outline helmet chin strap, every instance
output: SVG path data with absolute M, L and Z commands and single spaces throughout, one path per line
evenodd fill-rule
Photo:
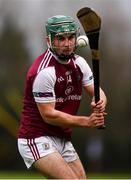
M 74 52 L 68 55 L 66 55 L 62 53 L 63 54 L 57 54 L 59 53 L 55 52 L 56 56 L 60 59 L 59 60 L 63 61 L 67 61 L 66 62 L 70 59 L 74 57 Z

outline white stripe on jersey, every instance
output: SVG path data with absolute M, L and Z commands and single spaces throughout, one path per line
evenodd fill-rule
M 46 63 L 49 64 L 50 60 L 52 56 L 50 50 L 48 49 L 45 55 L 40 64 L 38 68 L 37 73 L 39 73 L 39 71 L 45 67 L 48 67 L 47 66 L 47 65 L 45 66 Z M 49 59 L 48 60 L 48 58 L 49 58 Z
M 47 56 L 46 59 L 41 68 L 42 70 L 44 67 L 48 67 L 48 65 L 52 57 L 51 51 Z
M 49 49 L 48 49 L 45 55 L 40 64 L 38 68 L 37 73 L 39 72 L 44 61 L 49 52 Z

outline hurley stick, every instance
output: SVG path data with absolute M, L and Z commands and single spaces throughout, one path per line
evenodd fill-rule
M 101 25 L 101 19 L 92 9 L 88 7 L 84 7 L 77 12 L 77 16 L 87 36 L 89 40 L 89 43 L 92 55 L 92 65 L 93 69 L 94 83 L 94 88 L 95 102 L 97 103 L 100 99 L 100 80 L 99 63 L 100 59 L 99 44 L 99 37 Z M 105 125 L 99 127 L 99 129 L 104 129 L 105 127 Z

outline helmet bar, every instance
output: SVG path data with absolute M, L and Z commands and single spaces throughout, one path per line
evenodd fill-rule
M 47 35 L 49 38 L 49 42 L 50 42 L 49 46 L 52 50 L 54 53 L 55 49 L 55 48 L 53 44 L 54 38 L 54 37 L 58 35 L 58 36 L 65 33 L 74 33 L 76 35 L 76 39 L 79 34 L 79 30 L 80 30 L 79 26 L 72 17 L 69 16 L 57 15 L 55 16 L 54 16 L 48 19 L 47 23 L 46 24 L 46 29 Z M 67 58 L 67 55 L 61 54 L 61 57 L 59 54 L 59 58 L 62 59 L 67 59 L 73 56 L 74 52 L 73 53 L 70 57 L 70 54 Z M 56 55 L 58 56 L 57 53 Z

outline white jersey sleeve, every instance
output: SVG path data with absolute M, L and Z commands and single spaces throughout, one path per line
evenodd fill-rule
M 41 103 L 51 102 L 55 102 L 55 97 L 54 86 L 56 81 L 55 68 L 53 67 L 48 67 L 46 68 L 45 68 L 38 73 L 34 81 L 33 86 L 33 93 L 35 101 Z
M 83 78 L 82 82 L 83 86 L 88 86 L 92 84 L 93 84 L 93 74 L 91 70 L 91 69 L 87 63 L 85 59 L 80 56 L 76 59 L 76 64 L 78 65 L 80 69 L 83 74 Z

